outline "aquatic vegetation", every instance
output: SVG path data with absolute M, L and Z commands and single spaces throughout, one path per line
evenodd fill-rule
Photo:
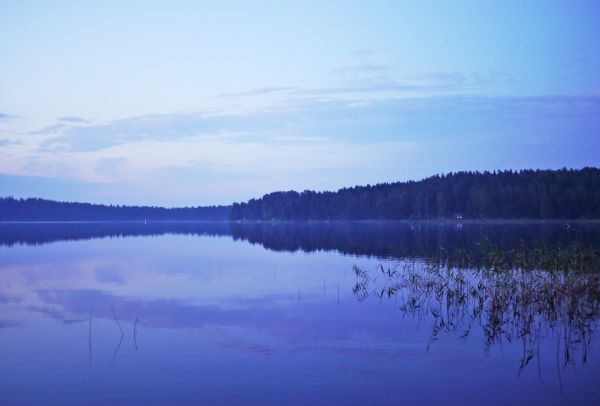
M 555 251 L 538 250 L 505 252 L 488 246 L 485 261 L 475 263 L 468 257 L 414 259 L 406 260 L 386 269 L 382 264 L 373 272 L 354 266 L 357 282 L 353 290 L 357 299 L 362 302 L 371 297 L 384 298 L 398 298 L 400 311 L 407 316 L 431 320 L 431 335 L 427 348 L 445 334 L 457 334 L 464 339 L 477 329 L 484 339 L 486 351 L 505 340 L 509 342 L 522 341 L 523 351 L 519 372 L 535 358 L 539 361 L 540 341 L 544 339 L 555 339 L 557 364 L 568 365 L 578 360 L 585 364 L 588 357 L 588 349 L 598 329 L 600 314 L 600 276 L 597 251 L 571 245 Z

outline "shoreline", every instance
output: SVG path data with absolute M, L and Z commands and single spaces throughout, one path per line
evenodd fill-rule
M 109 223 L 138 224 L 142 223 L 149 224 L 179 223 L 183 224 L 187 223 L 234 224 L 246 225 L 255 224 L 271 225 L 284 224 L 393 224 L 408 224 L 413 225 L 420 224 L 456 225 L 465 224 L 555 224 L 574 223 L 578 224 L 585 223 L 600 223 L 600 219 L 463 219 L 459 220 L 449 219 L 428 219 L 416 220 L 412 219 L 396 220 L 367 219 L 359 220 L 152 220 L 138 219 L 136 220 L 13 220 L 1 220 L 0 224 L 102 224 Z

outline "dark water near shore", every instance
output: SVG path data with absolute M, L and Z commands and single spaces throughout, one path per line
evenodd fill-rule
M 186 403 L 397 404 L 600 404 L 600 223 L 518 223 L 420 224 L 398 223 L 235 224 L 219 223 L 105 223 L 0 224 L 0 404 L 91 403 Z

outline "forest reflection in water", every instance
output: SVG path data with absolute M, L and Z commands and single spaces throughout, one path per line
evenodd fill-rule
M 533 222 L 409 223 L 394 222 L 350 223 L 188 223 L 0 223 L 0 318 L 2 398 L 16 403 L 81 402 L 91 396 L 103 398 L 105 404 L 117 399 L 171 400 L 164 394 L 176 394 L 178 400 L 237 404 L 251 400 L 263 404 L 267 392 L 274 404 L 293 398 L 306 403 L 389 403 L 389 388 L 394 385 L 407 403 L 432 402 L 523 404 L 597 403 L 600 389 L 596 384 L 600 368 L 598 331 L 600 248 L 600 223 Z M 365 390 L 357 394 L 356 382 L 361 382 Z
M 554 339 L 556 369 L 560 381 L 561 369 L 588 361 L 588 348 L 597 335 L 600 313 L 600 248 L 573 243 L 551 249 L 520 247 L 505 251 L 485 240 L 478 243 L 476 260 L 466 251 L 457 252 L 432 258 L 405 260 L 387 268 L 380 264 L 376 269 L 368 270 L 357 266 L 353 269 L 357 279 L 353 292 L 360 303 L 371 299 L 398 299 L 400 313 L 431 326 L 431 336 L 426 346 L 427 350 L 446 334 L 464 338 L 476 331 L 483 337 L 484 351 L 488 352 L 491 346 L 518 341 L 522 342 L 522 356 L 518 369 L 519 374 L 536 359 L 540 381 L 540 341 Z

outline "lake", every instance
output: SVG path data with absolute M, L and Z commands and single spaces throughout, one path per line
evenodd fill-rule
M 74 403 L 287 404 L 600 404 L 600 223 L 296 223 L 269 224 L 207 223 L 124 223 L 1 223 L 0 232 L 0 401 L 4 404 Z

